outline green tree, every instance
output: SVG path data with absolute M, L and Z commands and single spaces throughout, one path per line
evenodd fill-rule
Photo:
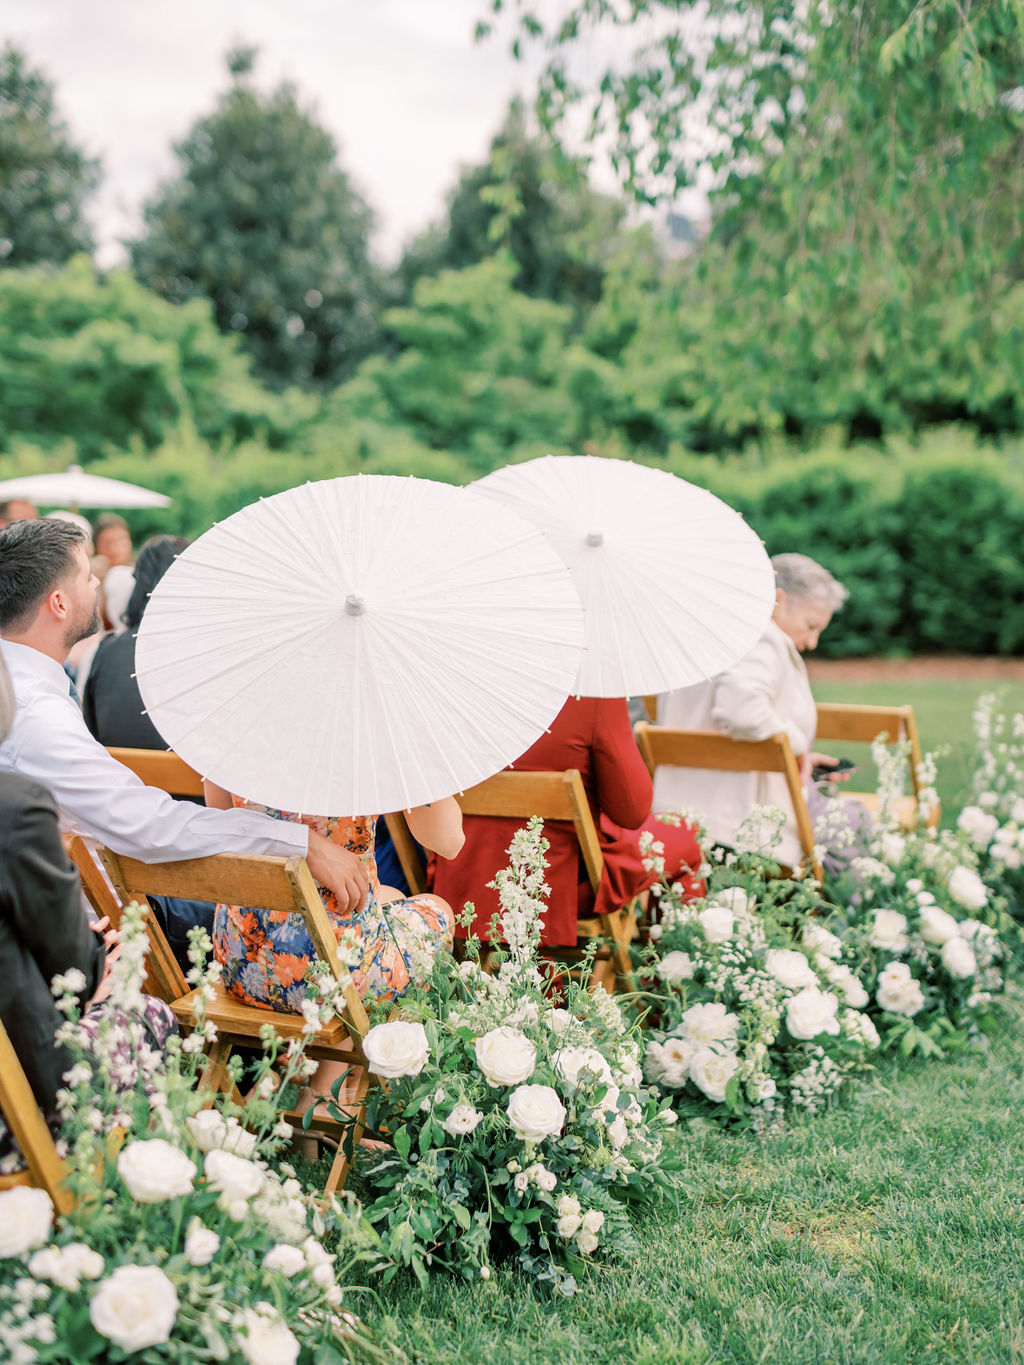
M 99 163 L 86 157 L 72 142 L 55 104 L 53 87 L 39 71 L 31 68 L 22 53 L 8 43 L 0 54 L 0 263 L 18 268 L 42 262 L 61 264 L 78 251 L 92 252 L 93 238 L 82 208 L 99 181 Z
M 286 84 L 263 96 L 250 82 L 253 54 L 241 51 L 228 57 L 233 82 L 211 115 L 198 121 L 177 148 L 179 176 L 163 186 L 144 210 L 145 232 L 130 248 L 133 271 L 139 279 L 169 301 L 210 298 L 220 330 L 237 333 L 252 357 L 258 374 L 276 386 L 292 383 L 332 385 L 351 372 L 376 343 L 380 279 L 367 251 L 373 213 L 338 164 L 336 142 L 299 103 L 294 88 Z

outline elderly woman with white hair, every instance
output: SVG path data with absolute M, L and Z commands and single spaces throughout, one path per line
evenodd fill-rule
M 818 563 L 803 554 L 785 553 L 772 558 L 776 582 L 776 602 L 768 629 L 754 648 L 734 666 L 704 683 L 662 695 L 658 703 L 658 724 L 686 730 L 720 730 L 736 739 L 759 741 L 784 731 L 798 760 L 813 824 L 829 813 L 828 828 L 835 827 L 834 843 L 825 858 L 826 871 L 835 874 L 860 851 L 866 812 L 854 802 L 841 803 L 845 821 L 835 818 L 836 803 L 823 796 L 811 780 L 811 766 L 834 767 L 836 759 L 812 752 L 818 714 L 801 654 L 815 648 L 822 633 L 849 596 L 846 588 Z M 778 807 L 787 815 L 779 843 L 772 853 L 782 862 L 796 867 L 803 856 L 786 782 L 781 774 L 710 770 L 662 766 L 655 775 L 654 811 L 692 810 L 704 816 L 712 842 L 734 846 L 738 829 L 756 805 Z M 842 833 L 844 823 L 853 834 Z

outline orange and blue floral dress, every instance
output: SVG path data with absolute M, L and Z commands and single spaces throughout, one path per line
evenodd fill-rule
M 343 930 L 356 929 L 362 949 L 361 958 L 352 975 L 359 994 L 365 998 L 395 999 L 414 982 L 424 981 L 439 950 L 452 945 L 453 917 L 445 903 L 432 895 L 419 895 L 382 904 L 374 848 L 376 817 L 309 817 L 273 809 L 234 797 L 235 805 L 308 826 L 312 830 L 357 855 L 367 869 L 370 890 L 364 906 L 352 915 L 340 914 L 334 893 L 320 885 L 321 898 L 340 939 Z M 307 994 L 304 977 L 316 954 L 301 913 L 219 904 L 216 908 L 213 932 L 214 957 L 222 966 L 222 983 L 232 995 L 247 1004 L 282 1012 L 298 1012 Z

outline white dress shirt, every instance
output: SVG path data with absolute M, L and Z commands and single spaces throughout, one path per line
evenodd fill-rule
M 147 786 L 90 735 L 79 707 L 71 696 L 68 678 L 59 662 L 31 647 L 0 638 L 0 651 L 9 671 L 16 699 L 15 721 L 8 737 L 0 746 L 0 771 L 19 773 L 46 786 L 55 797 L 66 829 L 90 836 L 120 854 L 148 862 L 171 861 L 223 853 L 289 856 L 308 851 L 308 827 L 242 809 L 208 809 L 189 802 L 177 801 L 159 789 Z

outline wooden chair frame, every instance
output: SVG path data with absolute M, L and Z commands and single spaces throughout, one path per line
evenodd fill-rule
M 118 747 L 107 747 L 111 756 L 133 771 L 147 785 L 159 788 L 175 796 L 204 797 L 203 778 L 172 750 L 153 750 Z
M 356 1116 L 352 1149 L 362 1133 L 369 1076 L 360 1041 L 370 1026 L 363 1002 L 337 956 L 337 940 L 313 878 L 302 856 L 282 857 L 222 855 L 164 863 L 144 863 L 99 846 L 96 850 L 116 895 L 99 872 L 83 840 L 74 838 L 69 848 L 70 856 L 83 873 L 83 883 L 97 911 L 119 925 L 122 905 L 136 899 L 148 906 L 147 895 L 170 895 L 204 901 L 249 905 L 302 914 L 319 959 L 326 963 L 335 979 L 344 984 L 345 1012 L 313 1035 L 305 1052 L 313 1059 L 341 1062 L 360 1071 L 354 1101 Z M 227 1061 L 235 1045 L 259 1046 L 260 1030 L 269 1023 L 285 1041 L 303 1036 L 304 1020 L 302 1015 L 277 1012 L 243 1004 L 220 986 L 206 1006 L 206 1018 L 217 1027 L 218 1039 L 207 1047 L 207 1064 L 199 1084 L 221 1093 L 230 1087 Z M 193 1027 L 195 991 L 188 988 L 152 910 L 145 916 L 152 949 L 147 960 L 148 979 L 158 995 L 168 1003 L 183 1029 Z M 324 1190 L 328 1194 L 342 1187 L 351 1163 L 341 1143 Z M 344 1132 L 339 1122 L 316 1116 L 310 1126 L 313 1132 L 336 1136 Z
M 47 1191 L 58 1214 L 68 1214 L 74 1203 L 71 1193 L 63 1182 L 66 1172 L 65 1164 L 57 1152 L 53 1137 L 38 1105 L 24 1070 L 5 1029 L 0 1022 L 0 1110 L 26 1164 L 24 1169 L 0 1176 L 0 1191 L 19 1185 L 35 1186 Z
M 912 705 L 884 706 L 861 704 L 818 703 L 816 738 L 828 742 L 871 743 L 882 734 L 886 734 L 888 745 L 909 742 L 908 765 L 912 794 L 897 802 L 896 813 L 905 828 L 916 828 L 922 787 L 919 770 L 922 760 L 921 746 Z M 876 793 L 849 790 L 844 786 L 842 795 L 857 800 L 874 812 L 878 805 Z M 941 812 L 937 805 L 929 811 L 928 824 L 937 826 Z

